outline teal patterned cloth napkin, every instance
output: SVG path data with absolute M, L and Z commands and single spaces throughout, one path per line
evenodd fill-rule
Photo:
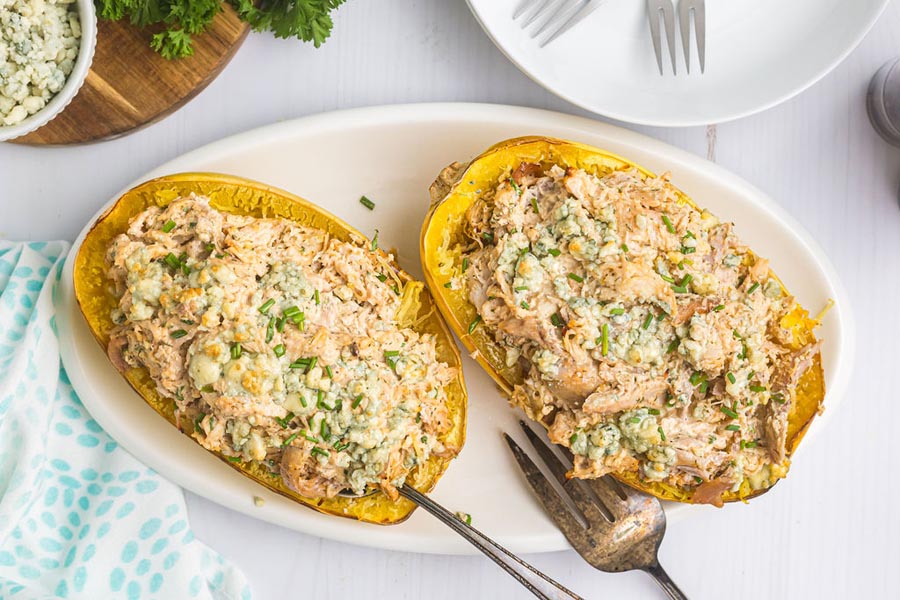
M 52 296 L 69 246 L 63 242 L 17 244 L 0 240 L 0 599 L 84 598 L 92 600 L 115 599 L 182 599 L 249 600 L 251 593 L 243 575 L 193 536 L 189 526 L 182 490 L 133 458 L 113 441 L 87 413 L 71 386 L 60 363 Z

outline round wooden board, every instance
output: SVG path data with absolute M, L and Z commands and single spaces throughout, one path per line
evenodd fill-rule
M 63 145 L 95 142 L 123 136 L 158 121 L 181 107 L 208 85 L 228 63 L 247 35 L 249 28 L 226 2 L 223 12 L 218 15 L 207 31 L 194 37 L 194 55 L 180 60 L 165 60 L 151 49 L 149 43 L 154 31 L 138 29 L 126 21 L 100 21 L 95 55 L 85 84 L 70 105 L 58 116 L 40 129 L 18 139 L 14 143 L 33 145 Z

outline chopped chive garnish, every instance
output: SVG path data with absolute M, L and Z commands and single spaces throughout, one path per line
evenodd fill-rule
M 282 332 L 284 328 L 286 321 L 285 317 L 281 317 L 275 320 L 275 328 L 278 332 Z
M 728 407 L 723 405 L 719 407 L 721 412 L 725 414 L 727 416 L 733 419 L 734 419 L 738 418 L 738 414 L 735 411 Z
M 448 281 L 442 286 L 445 288 L 450 289 L 452 286 L 452 282 Z
M 242 347 L 241 343 L 237 342 L 232 345 L 230 350 L 232 359 L 239 359 L 242 354 Z
M 659 427 L 658 428 L 658 432 L 660 436 L 661 440 L 661 441 L 665 442 L 666 441 L 666 437 L 664 432 L 661 426 Z
M 362 196 L 359 201 L 364 206 L 370 210 L 373 210 L 375 207 L 375 203 L 373 202 L 365 196 Z
M 736 378 L 733 373 L 729 372 L 725 375 L 732 384 L 736 383 Z
M 300 309 L 295 305 L 293 305 L 283 310 L 283 315 L 289 318 L 291 318 L 296 315 L 301 313 Z
M 393 290 L 395 294 L 399 296 L 400 294 L 400 290 L 398 286 L 398 285 L 394 284 L 396 285 L 391 286 L 392 292 Z
M 666 214 L 662 215 L 662 219 L 667 229 L 670 233 L 675 233 L 676 231 L 670 219 Z
M 683 246 L 681 249 L 681 253 L 684 254 L 690 254 L 696 252 L 696 248 L 694 247 Z
M 743 339 L 741 335 L 738 333 L 736 329 L 734 330 L 733 331 L 733 337 L 736 339 Z
M 539 214 L 539 209 L 538 204 L 536 198 L 533 197 L 531 200 L 531 205 L 535 214 Z
M 573 433 L 570 437 L 569 439 L 570 445 L 575 444 L 578 438 L 578 434 L 577 433 Z
M 660 411 L 658 409 L 654 408 L 649 408 L 648 410 L 648 414 L 655 415 L 660 415 Z
M 676 350 L 679 344 L 679 340 L 676 338 L 671 342 L 667 348 L 667 349 L 666 353 L 669 354 Z
M 630 423 L 640 423 L 641 419 L 640 418 L 635 416 L 636 417 L 631 417 L 626 420 Z
M 604 323 L 601 329 L 601 353 L 603 356 L 607 356 L 609 348 L 609 328 L 608 324 Z
M 511 178 L 508 179 L 509 184 L 513 187 L 517 194 L 517 195 L 521 195 L 521 189 L 519 185 Z
M 275 318 L 271 316 L 267 324 L 265 340 L 267 343 L 271 342 L 274 337 Z
M 286 439 L 284 441 L 282 444 L 282 447 L 286 447 L 290 445 L 298 436 L 300 434 L 294 433 Z
M 742 439 L 741 443 L 741 447 L 744 448 L 754 448 L 758 445 L 756 441 L 743 441 Z
M 483 232 L 482 234 L 482 238 L 484 242 L 488 244 L 493 243 L 494 237 L 493 233 L 491 232 Z
M 750 371 L 748 374 L 747 379 L 748 381 L 752 380 L 755 374 L 755 371 Z
M 320 430 L 320 434 L 322 438 L 326 442 L 330 440 L 331 435 L 330 434 L 330 429 L 325 420 L 323 419 L 321 422 Z
M 709 383 L 707 382 L 709 381 L 703 381 L 698 388 L 698 392 L 699 391 L 701 395 L 705 395 L 707 392 Z
M 694 481 L 699 484 L 703 482 L 703 478 L 699 476 L 694 476 Z
M 652 314 L 648 313 L 642 325 L 642 329 L 647 330 L 652 322 L 654 318 Z
M 316 288 L 313 295 L 313 299 L 315 303 L 315 305 L 319 305 L 320 303 L 320 295 L 318 290 Z
M 524 301 L 523 300 L 520 304 L 521 308 L 528 310 L 530 309 L 530 306 L 528 302 Z
M 733 431 L 740 431 L 740 426 L 735 424 L 730 424 L 726 426 L 726 430 Z
M 621 248 L 623 252 L 628 253 L 629 251 L 628 246 L 624 243 L 619 247 Z
M 374 237 L 372 238 L 371 245 L 371 251 L 374 251 L 373 252 L 378 249 L 378 238 L 379 232 L 376 228 Z
M 285 353 L 285 348 L 283 344 L 278 344 L 280 345 L 276 345 L 273 349 L 274 354 L 278 357 L 282 357 Z
M 482 319 L 480 315 L 479 315 L 469 324 L 468 329 L 468 334 L 472 334 Z
M 585 280 L 580 276 L 574 273 L 568 273 L 568 278 L 579 283 L 581 283 Z
M 264 315 L 268 313 L 270 309 L 275 303 L 275 299 L 269 299 L 259 307 L 258 311 Z
M 561 253 L 562 252 L 558 249 L 552 248 L 548 250 L 548 252 L 551 256 L 558 257 Z
M 657 321 L 661 321 L 665 319 L 666 313 L 664 312 L 660 312 L 656 317 Z
M 163 258 L 164 262 L 173 269 L 177 269 L 181 267 L 181 262 L 174 254 L 170 252 Z
M 756 385 L 751 385 L 753 386 L 749 386 L 749 388 L 752 392 L 759 393 L 765 392 L 768 389 L 764 386 Z
M 357 408 L 363 399 L 363 395 L 361 394 L 354 398 L 354 400 L 352 404 L 352 408 Z
M 206 384 L 208 385 L 204 385 L 201 389 L 201 392 L 208 393 L 210 393 L 214 391 L 213 385 L 209 384 Z
M 327 451 L 322 449 L 317 446 L 316 446 L 311 450 L 311 454 L 316 455 L 320 455 L 326 457 L 330 456 L 330 453 Z
M 725 305 L 724 304 L 720 304 L 712 308 L 713 311 L 718 312 L 724 309 L 725 307 Z
M 395 350 L 389 350 L 384 352 L 385 359 L 386 358 L 396 357 L 399 356 L 400 352 Z
M 748 289 L 747 294 L 752 294 L 759 286 L 759 284 L 760 283 L 756 282 Z
M 309 358 L 309 368 L 310 370 L 316 366 L 318 360 L 317 356 L 312 356 L 314 357 Z
M 387 280 L 387 276 L 379 273 L 380 274 L 376 274 L 376 278 L 381 282 L 383 283 L 384 282 Z
M 610 315 L 616 316 L 621 315 L 623 315 L 625 311 L 624 310 L 623 308 L 614 308 L 610 310 Z
M 305 439 L 314 443 L 318 443 L 318 438 L 311 436 L 307 430 L 303 430 L 302 429 L 301 434 Z
M 296 369 L 309 369 L 310 359 L 306 358 L 299 358 L 292 362 L 289 366 L 289 368 Z
M 233 463 L 237 463 L 242 462 L 242 458 L 237 456 L 235 457 L 228 457 L 228 461 Z
M 689 238 L 696 239 L 694 235 L 691 231 L 687 231 L 685 235 L 681 237 L 683 238 L 681 239 Z
M 350 443 L 340 443 L 339 439 L 333 446 L 333 447 L 336 451 L 341 452 L 345 450 L 349 447 Z
M 674 282 L 674 280 L 671 276 L 663 275 L 665 274 L 660 274 L 660 277 L 665 281 L 671 284 L 675 283 Z
M 332 369 L 330 365 L 329 365 L 325 367 L 325 370 L 326 374 L 329 379 L 333 379 L 333 373 Z
M 421 436 L 420 441 L 423 443 L 427 443 L 428 439 L 427 436 L 423 436 L 425 435 Z
M 565 327 L 565 322 L 559 314 L 558 312 L 551 315 L 550 319 L 552 324 L 556 327 Z
M 187 331 L 183 329 L 179 329 L 172 332 L 171 333 L 171 337 L 174 339 L 178 339 L 187 335 Z
M 528 286 L 516 286 L 513 290 L 517 292 L 529 290 Z
M 288 426 L 295 416 L 293 412 L 288 412 L 284 418 L 275 418 L 276 422 L 283 428 L 287 428 Z
M 465 272 L 467 269 L 469 265 L 469 261 L 467 257 L 464 257 L 462 263 L 462 272 Z
M 690 383 L 694 386 L 696 386 L 700 383 L 705 380 L 705 376 L 702 372 L 696 371 L 689 378 Z
M 176 224 L 173 220 L 169 220 L 163 225 L 162 230 L 164 233 L 168 233 L 172 231 L 176 226 Z
M 774 393 L 776 394 L 772 394 L 771 398 L 777 403 L 782 404 L 785 402 L 783 394 L 779 393 Z

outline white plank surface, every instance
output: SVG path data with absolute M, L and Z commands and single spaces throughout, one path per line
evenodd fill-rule
M 894 2 L 862 45 L 827 78 L 800 96 L 763 114 L 713 128 L 640 130 L 718 162 L 762 188 L 789 210 L 825 247 L 849 290 L 857 318 L 859 349 L 851 395 L 825 431 L 809 441 L 786 482 L 748 506 L 731 506 L 671 525 L 661 550 L 661 562 L 692 598 L 897 598 L 892 582 L 900 518 L 892 506 L 900 489 L 896 478 L 900 456 L 895 421 L 896 340 L 900 327 L 894 300 L 900 296 L 900 151 L 884 144 L 869 127 L 864 108 L 865 88 L 876 68 L 900 51 L 900 3 Z M 73 238 L 94 211 L 124 185 L 160 163 L 220 137 L 279 120 L 335 109 L 389 103 L 427 101 L 476 101 L 518 104 L 583 114 L 530 81 L 505 60 L 478 27 L 461 0 L 353 0 L 339 11 L 335 37 L 320 50 L 253 35 L 222 76 L 185 108 L 160 124 L 124 139 L 78 149 L 36 149 L 0 144 L 0 236 L 15 239 Z M 527 598 L 519 586 L 483 557 L 440 557 L 374 550 L 308 537 L 246 517 L 189 495 L 190 514 L 198 536 L 242 566 L 261 600 L 292 597 L 336 599 L 391 596 L 410 599 Z M 527 557 L 538 566 L 589 598 L 662 597 L 642 574 L 609 575 L 595 572 L 570 551 Z

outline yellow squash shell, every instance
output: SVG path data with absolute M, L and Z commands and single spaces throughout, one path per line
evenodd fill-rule
M 651 172 L 617 155 L 583 144 L 550 138 L 533 136 L 512 139 L 498 143 L 467 164 L 454 163 L 445 169 L 431 187 L 432 203 L 421 232 L 421 255 L 426 282 L 434 295 L 438 308 L 467 349 L 496 382 L 505 394 L 510 395 L 514 386 L 522 382 L 525 375 L 518 365 L 506 366 L 505 352 L 482 325 L 469 332 L 469 326 L 477 316 L 476 308 L 470 303 L 465 289 L 450 289 L 449 282 L 458 275 L 462 249 L 468 242 L 465 231 L 466 214 L 470 206 L 522 163 L 538 163 L 547 168 L 553 165 L 583 169 L 600 177 L 614 170 L 637 169 L 644 177 L 654 177 Z M 821 355 L 817 353 L 812 365 L 800 378 L 794 403 L 788 416 L 787 456 L 793 453 L 815 416 L 820 412 L 825 393 Z M 663 499 L 691 503 L 694 491 L 662 483 L 644 481 L 635 473 L 614 474 L 619 480 Z M 782 321 L 782 326 L 792 332 L 795 347 L 799 348 L 815 340 L 813 330 L 818 324 L 802 307 L 796 306 Z M 745 500 L 769 489 L 753 490 L 745 479 L 737 491 L 724 493 L 723 501 Z M 683 192 L 677 191 L 678 200 L 696 208 L 696 204 Z M 784 472 L 774 472 L 773 478 L 784 476 Z
M 80 308 L 93 334 L 105 351 L 113 324 L 110 315 L 118 301 L 109 291 L 105 254 L 113 239 L 125 231 L 131 218 L 153 205 L 163 206 L 176 199 L 193 193 L 208 197 L 213 208 L 225 212 L 256 217 L 280 217 L 308 227 L 320 229 L 345 242 L 369 245 L 363 235 L 341 220 L 312 204 L 287 192 L 259 183 L 228 175 L 196 173 L 186 173 L 159 178 L 142 184 L 125 193 L 92 226 L 76 256 L 74 271 L 75 294 Z M 446 388 L 452 427 L 441 439 L 448 448 L 459 451 L 464 444 L 467 399 L 458 350 L 445 324 L 435 310 L 432 297 L 421 282 L 416 282 L 396 264 L 391 263 L 396 275 L 403 284 L 401 306 L 396 317 L 400 324 L 435 336 L 438 359 L 457 369 L 458 377 Z M 414 509 L 414 504 L 402 498 L 394 502 L 380 491 L 361 498 L 334 497 L 329 499 L 303 497 L 288 488 L 279 476 L 254 463 L 232 463 L 219 453 L 214 453 L 226 464 L 271 490 L 321 512 L 378 524 L 395 524 L 404 521 Z M 160 396 L 146 369 L 134 368 L 122 374 L 139 395 L 163 417 L 176 426 L 173 401 Z M 431 491 L 452 458 L 432 456 L 428 461 L 416 467 L 405 482 L 421 492 Z M 132 398 L 122 398 L 115 401 L 130 402 Z M 190 436 L 188 428 L 182 432 Z

